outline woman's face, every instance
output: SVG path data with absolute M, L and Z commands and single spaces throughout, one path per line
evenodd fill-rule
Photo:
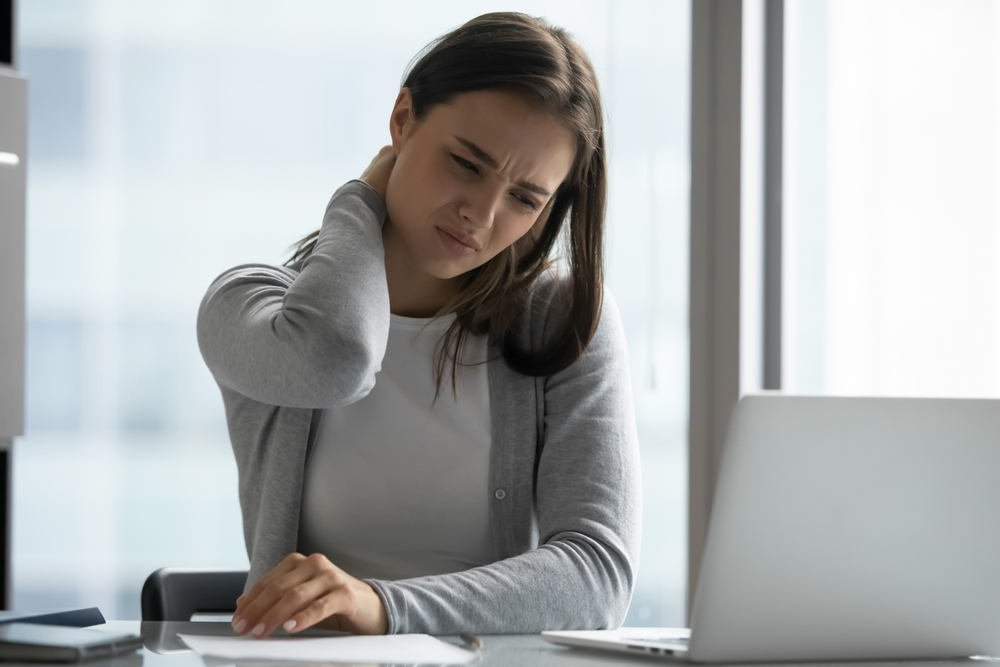
M 483 264 L 528 232 L 569 172 L 575 158 L 576 136 L 547 113 L 537 110 L 516 93 L 489 90 L 459 94 L 449 103 L 435 106 L 419 124 L 414 123 L 410 90 L 402 89 L 389 122 L 396 159 L 386 190 L 389 233 L 413 267 L 440 279 L 451 279 Z

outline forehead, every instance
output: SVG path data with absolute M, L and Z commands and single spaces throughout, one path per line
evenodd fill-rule
M 509 91 L 487 90 L 460 94 L 447 103 L 436 106 L 428 114 L 423 124 L 441 140 L 454 142 L 460 146 L 465 142 L 471 142 L 484 151 L 497 162 L 499 171 L 510 176 L 544 178 L 550 186 L 556 187 L 565 177 L 573 163 L 577 145 L 575 133 L 550 114 L 529 102 L 521 95 Z

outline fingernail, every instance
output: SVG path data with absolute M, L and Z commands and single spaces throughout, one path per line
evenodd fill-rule
M 235 623 L 233 627 L 235 632 L 238 634 L 242 634 L 246 627 L 247 623 L 245 619 L 239 618 Z
M 264 631 L 265 630 L 265 626 L 263 623 L 259 623 L 253 630 L 253 634 L 256 636 L 260 636 Z
M 293 618 L 283 624 L 284 629 L 287 631 L 292 631 L 296 626 L 296 622 Z

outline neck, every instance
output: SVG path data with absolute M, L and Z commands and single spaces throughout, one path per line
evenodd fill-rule
M 382 232 L 385 255 L 385 266 L 391 313 L 406 317 L 423 318 L 434 317 L 458 291 L 455 279 L 442 279 L 428 274 L 417 265 L 392 227 L 390 220 L 386 218 Z

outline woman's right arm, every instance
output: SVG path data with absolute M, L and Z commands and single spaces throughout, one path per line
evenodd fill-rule
M 356 179 L 338 189 L 328 204 L 315 248 L 297 273 L 291 269 L 260 264 L 242 265 L 227 271 L 213 282 L 202 302 L 198 315 L 197 334 L 202 357 L 218 383 L 254 400 L 273 405 L 303 408 L 324 408 L 356 402 L 371 391 L 385 351 L 389 325 L 389 305 L 381 231 L 386 212 L 384 198 L 369 184 Z

